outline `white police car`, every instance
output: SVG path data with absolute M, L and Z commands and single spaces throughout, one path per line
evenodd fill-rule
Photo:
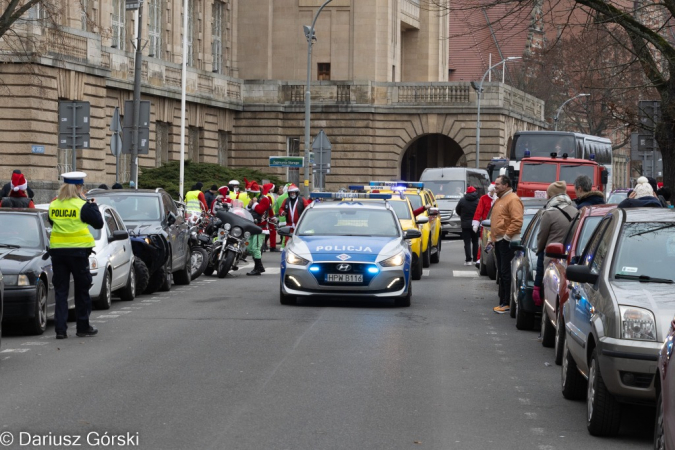
M 280 300 L 281 304 L 295 304 L 299 298 L 327 296 L 392 298 L 397 306 L 409 306 L 412 294 L 410 273 L 411 253 L 407 239 L 419 238 L 422 234 L 416 229 L 403 231 L 395 213 L 389 204 L 359 202 L 358 198 L 390 198 L 391 194 L 316 193 L 311 197 L 340 199 L 351 197 L 352 201 L 324 202 L 314 202 L 305 209 L 294 232 L 288 227 L 280 228 L 279 235 L 292 237 L 282 254 L 281 263 Z

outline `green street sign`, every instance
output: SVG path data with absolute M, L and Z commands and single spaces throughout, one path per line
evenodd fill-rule
M 303 168 L 304 157 L 282 156 L 269 156 L 269 167 L 280 167 Z

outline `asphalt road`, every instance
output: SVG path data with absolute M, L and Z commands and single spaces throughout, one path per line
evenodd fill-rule
M 0 445 L 11 434 L 15 441 L 6 448 L 62 448 L 67 435 L 82 448 L 98 448 L 111 435 L 131 437 L 130 445 L 110 445 L 106 448 L 267 450 L 368 449 L 604 449 L 651 448 L 654 409 L 626 407 L 621 434 L 615 438 L 593 438 L 585 429 L 585 403 L 564 400 L 559 390 L 560 368 L 553 363 L 553 351 L 542 347 L 535 332 L 517 331 L 512 318 L 491 312 L 497 301 L 495 284 L 464 265 L 460 241 L 445 241 L 440 264 L 434 264 L 415 285 L 411 308 L 396 308 L 386 303 L 343 302 L 313 302 L 290 307 L 279 305 L 278 254 L 263 254 L 268 273 L 260 277 L 246 277 L 244 269 L 225 279 L 203 276 L 186 287 L 174 286 L 171 292 L 137 298 L 134 302 L 114 302 L 111 311 L 93 311 L 92 320 L 101 332 L 94 338 L 76 338 L 72 322 L 69 340 L 55 341 L 53 324 L 43 336 L 4 336 L 0 350 Z

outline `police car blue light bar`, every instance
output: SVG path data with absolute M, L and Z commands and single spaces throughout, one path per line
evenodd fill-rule
M 370 181 L 370 186 L 401 186 L 409 188 L 424 189 L 424 182 L 417 182 L 395 181 Z
M 342 193 L 336 193 L 318 192 L 316 193 L 311 193 L 309 198 L 318 199 L 386 199 L 391 199 L 392 195 L 391 194 L 373 193 L 352 193 L 348 192 Z

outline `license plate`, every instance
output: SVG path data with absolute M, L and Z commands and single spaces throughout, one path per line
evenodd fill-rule
M 547 197 L 547 192 L 545 191 L 540 191 L 538 190 L 534 192 L 534 198 L 539 198 L 546 199 Z
M 354 283 L 363 283 L 363 275 L 359 274 L 326 274 L 326 282 L 331 282 Z

